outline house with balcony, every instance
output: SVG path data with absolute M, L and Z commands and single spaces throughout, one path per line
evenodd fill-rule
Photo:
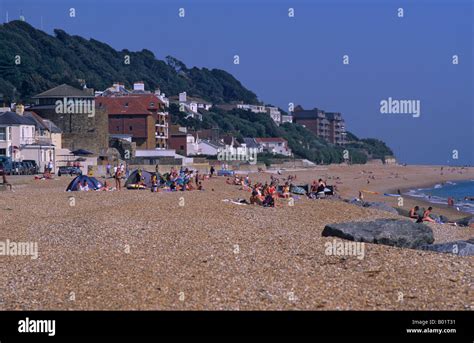
M 96 97 L 96 104 L 99 109 L 104 109 L 108 116 L 109 124 L 109 135 L 126 135 L 131 136 L 131 140 L 136 144 L 137 149 L 165 149 L 168 147 L 169 129 L 169 114 L 167 110 L 167 100 L 165 96 L 159 92 L 157 94 L 145 91 L 142 83 L 134 83 L 134 89 L 130 91 L 127 90 L 119 84 L 117 84 L 103 92 Z

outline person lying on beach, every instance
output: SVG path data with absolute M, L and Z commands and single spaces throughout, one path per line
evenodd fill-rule
M 430 217 L 431 211 L 432 211 L 432 207 L 428 207 L 428 209 L 423 213 L 423 217 L 422 220 L 427 222 L 431 222 L 435 223 L 436 221 Z

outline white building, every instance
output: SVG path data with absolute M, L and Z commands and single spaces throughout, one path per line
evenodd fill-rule
M 15 112 L 8 112 L 0 113 L 0 156 L 10 157 L 12 161 L 20 162 L 24 160 L 34 160 L 42 171 L 51 161 L 55 166 L 56 154 L 56 148 L 54 142 L 61 141 L 61 135 L 57 136 L 50 133 L 48 137 L 44 130 L 44 126 L 40 126 L 37 121 L 25 112 L 23 105 L 18 105 Z
M 267 113 L 265 106 L 260 105 L 242 104 L 238 104 L 236 105 L 238 109 L 241 109 L 253 112 L 254 113 Z
M 202 99 L 193 97 L 189 97 L 186 92 L 181 92 L 183 93 L 179 93 L 178 100 L 178 104 L 181 112 L 185 112 L 188 114 L 187 118 L 191 117 L 202 121 L 202 115 L 199 111 L 199 109 L 209 111 L 212 106 L 212 104 Z
M 266 111 L 267 113 L 277 125 L 281 124 L 281 118 L 282 114 L 281 113 L 277 107 L 266 107 Z
M 292 115 L 286 115 L 282 114 L 281 117 L 281 123 L 279 124 L 283 124 L 289 122 L 287 123 L 292 123 L 293 119 Z
M 274 138 L 255 138 L 255 142 L 263 147 L 263 150 L 273 154 L 280 154 L 286 156 L 291 156 L 292 154 L 291 150 L 288 146 L 288 142 L 285 139 L 278 137 Z

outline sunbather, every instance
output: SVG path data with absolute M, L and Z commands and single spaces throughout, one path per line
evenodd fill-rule
M 436 222 L 435 220 L 430 217 L 431 211 L 432 211 L 432 207 L 429 207 L 423 214 L 423 219 L 421 220 L 429 222 L 434 222 L 432 223 Z

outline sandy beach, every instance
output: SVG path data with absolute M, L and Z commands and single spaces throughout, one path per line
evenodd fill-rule
M 35 181 L 30 177 L 10 177 L 15 192 L 0 192 L 0 241 L 38 242 L 38 259 L 27 256 L 0 256 L 0 309 L 5 310 L 236 310 L 274 310 L 285 309 L 332 310 L 474 310 L 472 280 L 474 258 L 369 244 L 365 244 L 365 256 L 361 259 L 351 256 L 327 256 L 324 244 L 335 238 L 320 236 L 325 224 L 356 220 L 398 217 L 387 212 L 359 207 L 335 200 L 296 199 L 293 206 L 281 198 L 276 209 L 224 202 L 223 199 L 248 198 L 249 193 L 226 183 L 223 177 L 203 181 L 205 191 L 152 193 L 148 191 L 92 192 L 64 192 L 71 178 L 64 176 L 55 180 Z M 309 182 L 320 177 L 336 184 L 342 197 L 348 198 L 357 197 L 360 189 L 378 192 L 401 190 L 452 180 L 474 179 L 474 168 L 447 170 L 440 176 L 440 167 L 366 165 L 354 166 L 330 166 L 282 174 L 297 174 L 297 183 Z M 474 237 L 474 228 L 458 228 L 447 225 L 431 224 L 436 243 Z M 436 212 L 457 219 L 466 215 L 449 208 L 434 206 Z M 368 194 L 364 200 L 384 201 L 396 206 L 398 199 Z M 250 174 L 251 179 L 270 181 L 270 172 Z M 408 209 L 421 200 L 404 197 L 404 208 Z M 367 184 L 368 175 L 376 177 Z

